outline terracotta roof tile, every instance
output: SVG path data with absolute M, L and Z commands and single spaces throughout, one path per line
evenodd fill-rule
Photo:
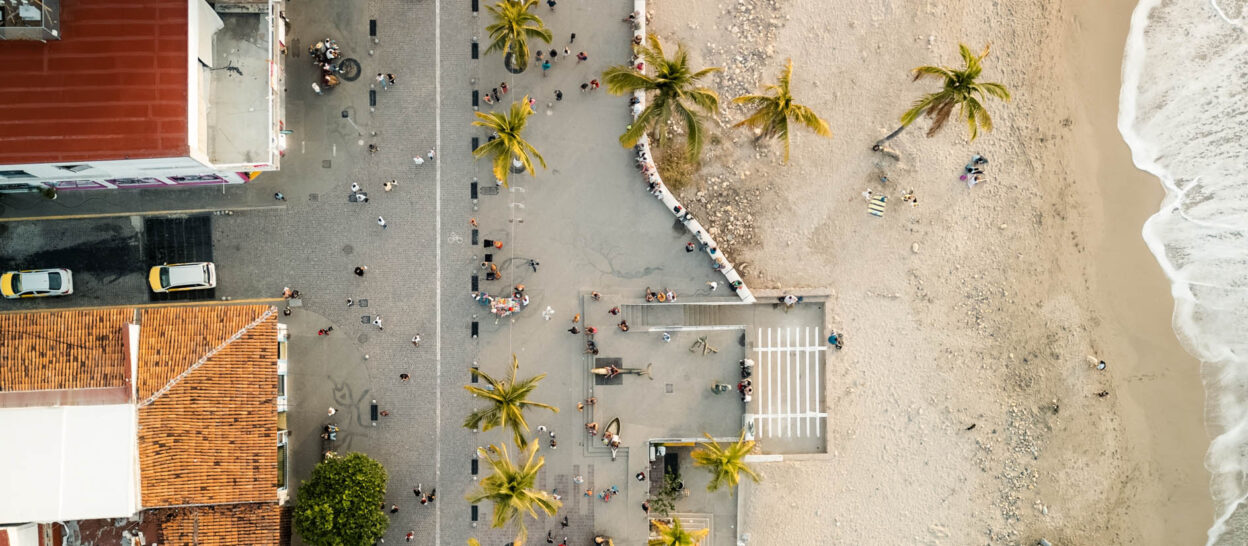
M 145 309 L 142 313 L 142 333 L 140 337 L 139 365 L 137 375 L 138 400 L 144 400 L 163 388 L 194 364 L 225 343 L 268 309 L 264 306 L 220 306 L 216 307 L 188 307 Z
M 0 391 L 22 391 L 116 387 L 124 386 L 129 367 L 125 352 L 125 324 L 134 320 L 134 308 L 96 310 L 0 314 Z
M 241 504 L 220 506 L 161 510 L 161 544 L 172 546 L 227 546 L 250 545 L 280 545 L 280 530 L 282 518 L 282 508 L 275 504 Z
M 142 392 L 154 392 L 190 368 L 186 374 L 148 404 L 140 407 L 138 441 L 140 458 L 142 502 L 145 507 L 275 501 L 277 484 L 276 333 L 276 309 L 264 306 L 233 306 L 216 308 L 147 310 L 143 314 L 143 343 L 139 379 L 141 405 L 146 397 Z M 197 367 L 190 367 L 241 330 L 243 335 L 227 344 Z

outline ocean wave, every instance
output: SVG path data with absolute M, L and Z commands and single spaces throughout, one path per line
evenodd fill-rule
M 1215 523 L 1209 532 L 1208 544 L 1248 544 L 1248 0 L 1142 0 L 1133 13 L 1124 59 L 1118 125 L 1138 167 L 1156 175 L 1167 192 L 1159 211 L 1144 224 L 1142 235 L 1168 277 L 1175 306 L 1172 326 L 1185 349 L 1201 360 L 1206 396 L 1206 426 L 1214 437 L 1204 462 L 1212 475 L 1211 491 L 1215 507 Z

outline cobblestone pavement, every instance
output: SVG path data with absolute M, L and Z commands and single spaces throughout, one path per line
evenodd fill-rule
M 497 53 L 472 60 L 471 37 L 484 35 L 487 13 L 474 18 L 469 3 L 376 1 L 342 3 L 313 0 L 286 6 L 294 28 L 288 64 L 288 114 L 294 134 L 281 173 L 267 174 L 250 190 L 268 195 L 280 189 L 290 200 L 284 212 L 239 215 L 218 227 L 217 260 L 271 261 L 285 273 L 254 279 L 255 292 L 275 293 L 288 284 L 304 292 L 293 333 L 309 361 L 293 392 L 297 478 L 306 477 L 320 452 L 317 435 L 329 404 L 345 410 L 341 448 L 366 452 L 383 463 L 390 473 L 388 502 L 400 504 L 385 540 L 396 543 L 410 530 L 422 544 L 461 544 L 471 535 L 488 544 L 505 544 L 512 530 L 488 530 L 490 506 L 482 504 L 475 529 L 464 495 L 473 488 L 472 452 L 479 445 L 507 440 L 504 433 L 475 434 L 459 425 L 475 403 L 462 389 L 474 361 L 490 372 L 503 373 L 511 352 L 520 354 L 522 374 L 550 373 L 536 397 L 565 409 L 557 417 L 532 416 L 568 433 L 564 449 L 543 449 L 548 462 L 540 485 L 559 490 L 566 505 L 555 517 L 529 523 L 531 537 L 540 541 L 548 530 L 577 544 L 587 543 L 595 532 L 645 532 L 639 497 L 602 504 L 574 492 L 572 477 L 582 474 L 594 487 L 624 486 L 631 473 L 627 459 L 592 456 L 576 442 L 582 374 L 567 376 L 567 362 L 580 362 L 580 348 L 564 330 L 586 289 L 637 293 L 650 283 L 690 291 L 711 276 L 703 257 L 683 252 L 684 238 L 672 218 L 645 193 L 629 154 L 615 139 L 628 121 L 627 99 L 578 90 L 610 64 L 628 62 L 629 28 L 619 21 L 632 10 L 629 2 L 563 1 L 553 13 L 544 5 L 538 11 L 556 35 L 551 47 L 587 51 L 591 61 L 560 60 L 545 78 L 537 67 L 517 76 L 506 72 Z M 511 189 L 494 194 L 487 164 L 471 160 L 471 138 L 488 136 L 472 127 L 471 89 L 486 91 L 508 80 L 511 101 L 530 93 L 539 101 L 527 135 L 551 166 L 534 177 L 516 176 Z M 470 217 L 480 219 L 479 239 L 503 240 L 505 248 L 494 253 L 505 274 L 502 282 L 480 280 L 481 288 L 498 294 L 523 281 L 533 302 L 525 313 L 496 323 L 467 296 L 484 249 L 473 245 Z M 326 36 L 340 41 L 346 54 L 363 62 L 365 77 L 318 97 L 311 93 L 306 45 Z M 377 92 L 375 111 L 369 111 L 369 74 L 395 72 L 399 84 Z M 410 492 L 417 485 L 440 492 L 434 505 L 421 506 Z M 369 203 L 348 203 L 349 183 L 357 181 L 370 196 Z M 374 429 L 366 415 L 373 399 L 390 412 Z M 473 178 L 482 179 L 478 211 L 469 196 Z M 437 149 L 436 159 L 417 166 L 411 159 L 432 149 Z M 540 313 L 548 304 L 557 310 L 558 320 L 542 321 Z M 368 43 L 369 19 L 377 20 L 377 44 Z M 319 339 L 314 331 L 332 323 L 335 333 Z M 474 316 L 480 322 L 480 338 L 469 335 Z M 386 193 L 380 184 L 394 178 L 400 185 Z M 356 265 L 370 266 L 362 279 L 351 272 Z M 384 332 L 366 322 L 380 313 Z M 419 332 L 422 346 L 414 348 L 409 340 Z M 531 258 L 541 263 L 536 273 L 528 266 Z

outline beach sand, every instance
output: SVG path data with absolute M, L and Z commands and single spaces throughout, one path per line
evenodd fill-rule
M 1056 544 L 1197 544 L 1212 521 L 1198 363 L 1180 349 L 1168 322 L 1173 305 L 1166 281 L 1138 233 L 1161 199 L 1159 182 L 1135 168 L 1115 126 L 1122 50 L 1134 1 L 1026 0 L 1020 2 L 895 0 L 868 3 L 810 0 L 652 2 L 650 28 L 668 43 L 684 41 L 697 65 L 727 68 L 708 82 L 724 103 L 701 171 L 681 195 L 688 207 L 718 229 L 718 238 L 755 288 L 831 287 L 834 328 L 847 333 L 846 349 L 828 354 L 829 455 L 760 465 L 765 482 L 748 488 L 741 528 L 757 544 L 1033 544 L 1041 536 Z M 931 139 L 923 119 L 888 144 L 902 155 L 899 163 L 869 151 L 871 144 L 895 128 L 899 114 L 936 83 L 911 83 L 908 70 L 922 64 L 958 65 L 958 41 L 977 51 L 991 42 L 983 80 L 1005 83 L 1013 93 L 1012 103 L 988 102 L 997 128 L 969 144 L 965 124 L 955 120 Z M 777 144 L 756 145 L 746 130 L 728 128 L 744 115 L 727 100 L 774 80 L 788 57 L 794 58 L 794 95 L 829 121 L 835 137 L 821 140 L 805 130 L 794 133 L 791 164 L 782 167 Z M 989 181 L 970 190 L 957 177 L 974 152 L 987 156 Z M 869 217 L 861 192 L 868 188 L 891 197 L 885 218 Z M 913 208 L 900 198 L 910 188 L 921 203 Z M 1105 372 L 1091 367 L 1088 356 L 1109 361 Z

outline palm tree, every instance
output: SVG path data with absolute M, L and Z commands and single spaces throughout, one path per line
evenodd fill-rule
M 792 72 L 792 62 L 789 58 L 776 86 L 769 84 L 764 88 L 771 94 L 761 95 L 743 95 L 732 100 L 737 104 L 748 104 L 756 107 L 754 113 L 733 127 L 747 126 L 761 130 L 760 138 L 781 138 L 784 144 L 784 163 L 788 162 L 790 149 L 789 126 L 791 122 L 808 128 L 820 136 L 831 137 L 831 132 L 828 124 L 814 113 L 809 107 L 796 103 L 790 91 L 790 84 Z
M 510 428 L 513 432 L 516 445 L 523 448 L 527 442 L 524 436 L 529 430 L 529 426 L 524 416 L 524 410 L 529 407 L 547 409 L 557 413 L 558 408 L 542 403 L 532 402 L 527 399 L 546 374 L 542 374 L 519 381 L 515 380 L 519 361 L 513 353 L 513 362 L 509 379 L 504 380 L 496 379 L 476 368 L 471 368 L 471 373 L 485 380 L 487 388 L 470 385 L 464 386 L 468 391 L 491 402 L 489 407 L 473 411 L 464 421 L 463 427 L 485 431 L 497 427 Z
M 538 38 L 549 44 L 552 40 L 552 34 L 539 17 L 529 12 L 531 8 L 537 4 L 539 0 L 501 0 L 496 4 L 487 7 L 496 21 L 486 28 L 492 41 L 484 53 L 499 51 L 503 53 L 505 60 L 508 53 L 513 55 L 512 61 L 518 72 L 526 69 L 530 53 L 527 41 L 533 38 Z
M 666 58 L 657 36 L 649 34 L 647 38 L 649 46 L 637 47 L 640 56 L 652 70 L 652 76 L 625 65 L 613 66 L 604 71 L 603 78 L 609 92 L 616 95 L 631 93 L 640 90 L 654 93 L 645 108 L 619 139 L 623 147 L 632 147 L 647 130 L 657 129 L 659 145 L 665 141 L 666 125 L 671 118 L 676 117 L 683 123 L 686 131 L 686 147 L 689 160 L 696 160 L 701 150 L 704 139 L 704 115 L 718 110 L 718 95 L 707 87 L 696 87 L 697 81 L 721 68 L 715 67 L 694 71 L 689 65 L 688 54 L 683 44 L 679 44 L 674 57 Z
M 690 532 L 683 528 L 679 518 L 672 518 L 672 523 L 669 525 L 659 520 L 651 520 L 651 524 L 659 530 L 659 537 L 648 540 L 648 546 L 695 546 L 710 533 L 709 528 Z
M 975 81 L 982 73 L 981 62 L 990 52 L 989 45 L 976 57 L 965 44 L 959 44 L 959 51 L 965 66 L 960 69 L 936 66 L 921 66 L 913 69 L 914 82 L 926 77 L 943 79 L 943 89 L 924 96 L 916 101 L 912 107 L 901 116 L 901 127 L 877 143 L 876 147 L 892 139 L 921 115 L 926 115 L 934 120 L 926 136 L 930 137 L 940 130 L 951 115 L 954 107 L 959 107 L 959 116 L 967 122 L 972 142 L 976 138 L 980 127 L 992 131 L 992 119 L 979 100 L 990 96 L 1006 101 L 1010 101 L 1010 93 L 1003 84 L 991 82 L 982 83 Z
M 497 448 L 490 449 L 478 448 L 478 456 L 486 460 L 492 472 L 480 481 L 480 489 L 466 497 L 469 503 L 474 505 L 486 500 L 493 503 L 492 527 L 500 528 L 514 522 L 518 529 L 516 544 L 522 544 L 527 536 L 527 529 L 524 523 L 524 514 L 536 519 L 538 509 L 550 516 L 555 514 L 562 504 L 549 493 L 535 488 L 537 476 L 544 463 L 544 457 L 536 457 L 538 444 L 534 443 L 521 453 L 525 458 L 523 465 L 517 465 L 510 459 L 506 443 Z
M 704 434 L 710 442 L 704 443 L 691 453 L 696 466 L 706 467 L 712 474 L 712 478 L 707 487 L 708 491 L 715 491 L 725 484 L 730 488 L 738 486 L 740 474 L 744 473 L 757 483 L 761 478 L 744 462 L 744 458 L 753 448 L 756 442 L 744 440 L 745 433 L 744 428 L 737 442 L 726 445 L 721 445 L 713 440 L 709 434 Z
M 506 186 L 510 172 L 510 167 L 513 162 L 531 175 L 535 176 L 532 158 L 536 158 L 544 169 L 546 164 L 541 154 L 523 138 L 522 134 L 533 111 L 529 106 L 529 97 L 525 96 L 520 102 L 513 102 L 508 110 L 503 112 L 473 112 L 478 119 L 471 125 L 483 127 L 492 131 L 497 137 L 490 140 L 473 150 L 474 158 L 480 158 L 487 155 L 492 156 L 494 176 Z

